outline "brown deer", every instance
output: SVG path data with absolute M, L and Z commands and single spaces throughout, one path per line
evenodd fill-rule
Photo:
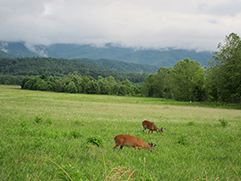
M 144 142 L 142 138 L 129 135 L 119 134 L 121 135 L 117 135 L 114 139 L 116 144 L 114 148 L 112 149 L 115 149 L 120 146 L 120 150 L 123 149 L 124 146 L 130 147 L 134 147 L 136 149 L 134 150 L 141 149 L 147 149 L 151 150 L 155 149 L 156 143 L 154 146 L 152 142 L 147 144 L 147 143 Z
M 155 126 L 154 122 L 151 122 L 147 120 L 144 120 L 142 123 L 143 128 L 143 132 L 147 129 L 149 129 L 148 133 L 149 135 L 150 130 L 153 134 L 153 131 L 162 132 L 164 132 L 165 129 L 167 129 L 162 127 L 161 129 L 158 129 L 156 125 Z

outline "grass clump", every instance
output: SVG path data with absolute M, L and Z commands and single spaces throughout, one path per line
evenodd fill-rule
M 36 118 L 34 119 L 36 123 L 41 123 L 43 120 L 42 116 L 38 115 L 34 117 Z
M 79 120 L 75 120 L 74 123 L 76 125 L 80 125 L 81 123 L 81 121 Z
M 52 119 L 50 118 L 49 117 L 46 121 L 46 124 L 52 125 L 53 123 Z
M 69 133 L 70 137 L 72 137 L 76 139 L 82 137 L 82 136 L 78 130 L 74 130 Z
M 88 137 L 86 141 L 89 145 L 90 144 L 98 146 L 98 147 L 103 146 L 103 139 L 98 136 L 90 136 L 92 137 Z
M 80 181 L 89 180 L 85 177 L 84 173 L 82 173 L 79 169 L 74 166 L 73 166 L 70 164 L 66 165 L 64 165 L 58 168 L 58 177 L 62 180 L 67 181 L 71 180 L 74 181 L 78 181 L 76 180 Z M 66 174 L 67 172 L 68 174 L 68 175 Z M 64 170 L 65 172 L 62 171 Z
M 194 126 L 195 124 L 195 122 L 193 121 L 189 121 L 188 124 L 188 126 Z
M 228 125 L 228 121 L 224 118 L 220 119 L 219 120 L 220 124 L 221 122 L 222 127 L 227 127 Z
M 187 143 L 187 135 L 183 134 L 179 135 L 177 139 L 177 143 L 181 144 L 182 145 L 186 145 Z

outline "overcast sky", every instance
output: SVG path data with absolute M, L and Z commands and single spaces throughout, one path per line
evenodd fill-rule
M 121 46 L 145 48 L 157 48 L 172 47 L 190 49 L 215 51 L 219 42 L 223 42 L 226 36 L 233 32 L 240 36 L 241 28 L 241 0 L 0 0 L 0 41 L 24 41 L 31 44 L 43 44 L 48 45 L 54 43 L 67 43 L 90 44 L 101 46 L 106 43 L 111 42 Z

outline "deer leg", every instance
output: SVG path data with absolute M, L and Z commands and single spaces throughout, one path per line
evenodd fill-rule
M 120 146 L 120 144 L 116 144 L 116 146 L 112 148 L 115 149 Z
M 121 145 L 120 148 L 120 150 L 122 150 L 124 146 L 125 145 Z
M 113 147 L 113 149 L 115 149 L 119 146 L 115 145 L 117 146 Z
M 143 132 L 147 129 L 143 127 Z
M 151 130 L 149 128 L 148 135 Z

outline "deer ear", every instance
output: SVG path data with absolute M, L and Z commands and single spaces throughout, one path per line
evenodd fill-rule
M 157 145 L 155 144 L 153 147 L 155 147 Z

